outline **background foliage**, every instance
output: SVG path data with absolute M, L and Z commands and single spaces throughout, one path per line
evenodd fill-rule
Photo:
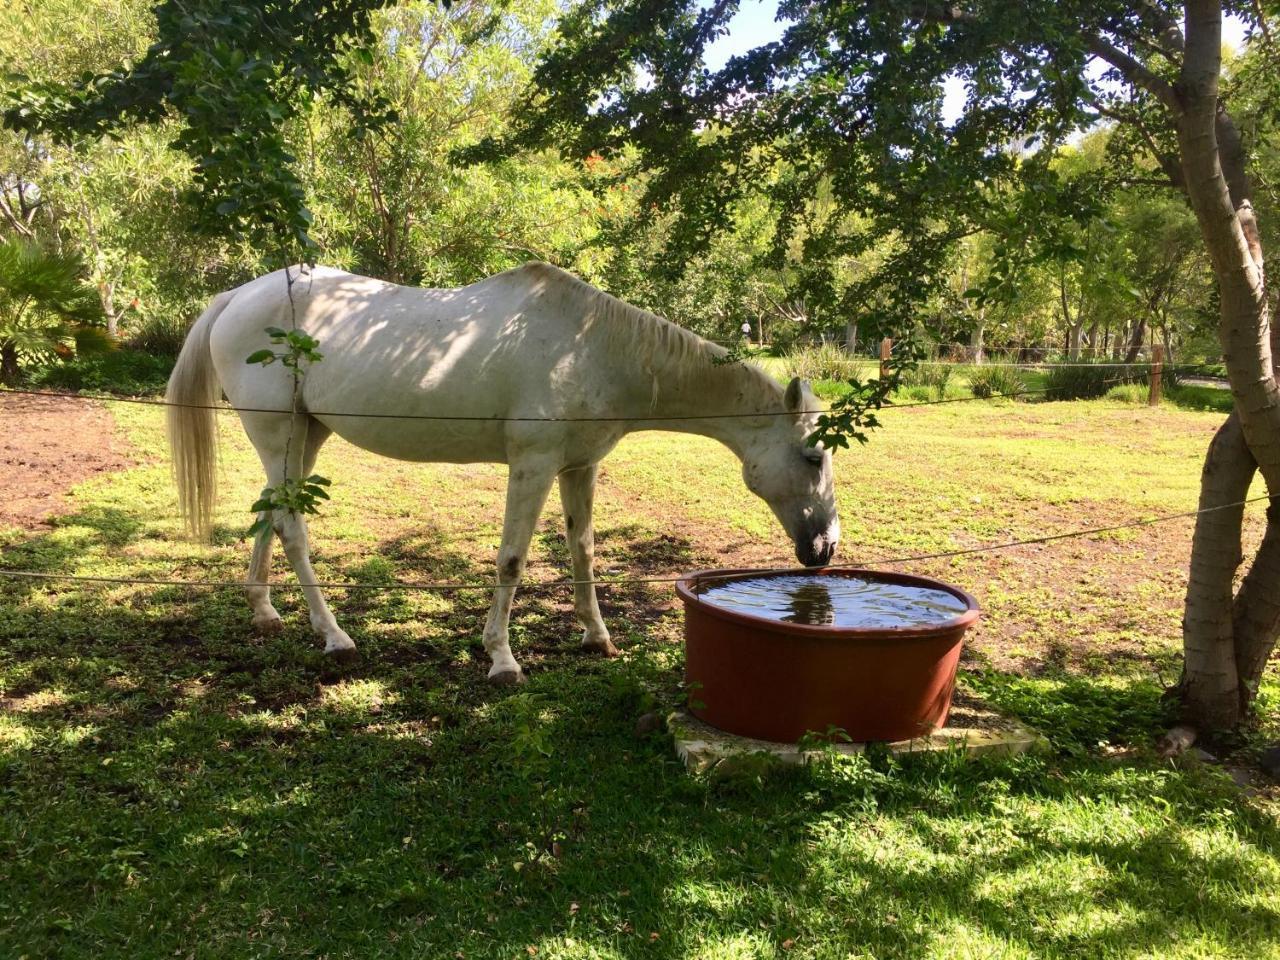
M 1 231 L 79 255 L 99 296 L 108 332 L 152 355 L 170 355 L 207 297 L 300 255 L 403 283 L 456 286 L 530 259 L 546 259 L 716 340 L 763 340 L 781 352 L 826 338 L 874 353 L 880 332 L 910 330 L 937 357 L 1042 359 L 1052 354 L 1133 359 L 1155 341 L 1188 360 L 1215 354 L 1212 290 L 1193 218 L 1125 130 L 1103 121 L 1082 137 L 1054 127 L 1055 147 L 1030 153 L 1016 140 L 1019 131 L 1046 133 L 1049 97 L 1070 93 L 1075 63 L 1019 64 L 1025 91 L 996 82 L 995 62 L 963 69 L 971 100 L 962 119 L 944 118 L 935 78 L 973 54 L 983 37 L 926 42 L 876 73 L 859 58 L 884 36 L 858 39 L 838 12 L 781 10 L 793 23 L 779 44 L 731 60 L 720 73 L 699 73 L 698 54 L 735 8 L 634 3 L 611 13 L 648 22 L 603 74 L 585 59 L 606 8 L 590 3 L 559 12 L 550 0 L 385 3 L 288 0 L 256 4 L 29 2 L 0 29 L 0 52 L 16 74 L 6 82 L 7 128 L 0 136 Z M 1270 123 L 1258 54 L 1232 65 L 1255 132 Z M 1276 155 L 1259 135 L 1260 204 L 1274 206 Z M 850 110 L 833 83 L 850 77 L 878 106 L 875 118 Z M 613 93 L 585 121 L 580 109 L 588 79 L 613 82 Z M 843 60 L 819 53 L 823 31 L 845 39 Z M 753 91 L 725 113 L 725 90 Z M 952 153 L 919 148 L 950 134 Z M 889 89 L 907 112 L 886 110 Z M 931 213 L 946 202 L 947 227 Z

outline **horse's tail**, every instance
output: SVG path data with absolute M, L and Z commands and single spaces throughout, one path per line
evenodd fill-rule
M 167 431 L 174 477 L 178 488 L 179 509 L 189 533 L 196 538 L 208 537 L 216 499 L 217 429 L 214 406 L 219 399 L 220 387 L 210 353 L 210 335 L 214 323 L 233 295 L 233 291 L 219 294 L 195 322 L 188 334 L 169 380 L 166 393 L 167 411 Z

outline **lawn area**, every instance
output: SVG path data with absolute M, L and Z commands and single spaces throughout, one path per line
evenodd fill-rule
M 295 590 L 276 591 L 286 632 L 257 638 L 238 590 L 0 580 L 0 958 L 188 958 L 801 958 L 1280 957 L 1280 799 L 1273 786 L 1241 791 L 1218 765 L 1158 760 L 1148 747 L 1165 722 L 1159 692 L 1175 677 L 1191 520 L 902 567 L 955 582 L 978 596 L 985 614 L 966 651 L 961 684 L 1047 733 L 1051 752 L 1009 760 L 868 757 L 820 764 L 763 780 L 689 778 L 661 733 L 636 734 L 636 718 L 677 703 L 682 665 L 681 616 L 666 585 L 610 586 L 601 600 L 623 657 L 609 662 L 580 656 L 568 594 L 547 584 L 568 572 L 554 494 L 531 553 L 530 588 L 517 598 L 511 641 L 531 680 L 518 690 L 489 688 L 480 637 L 486 594 L 335 590 L 329 599 L 364 658 L 343 672 L 320 656 Z M 1072 403 L 970 403 L 886 411 L 872 444 L 836 457 L 845 562 L 970 547 L 1195 508 L 1201 456 L 1222 414 L 1104 400 Z M 179 536 L 158 408 L 107 405 L 135 465 L 76 484 L 67 511 L 43 528 L 0 530 L 0 567 L 84 575 L 225 580 L 245 575 L 247 508 L 264 481 L 237 423 L 223 419 L 224 487 L 214 544 L 191 544 Z M 505 467 L 415 465 L 379 460 L 334 439 L 319 460 L 335 496 L 310 531 L 321 580 L 487 582 L 499 541 Z M 598 573 L 660 576 L 704 566 L 791 562 L 790 550 L 766 507 L 746 492 L 731 454 L 707 440 L 651 432 L 630 436 L 606 462 L 597 499 Z M 1276 671 L 1263 692 L 1266 722 L 1233 750 L 1231 764 L 1248 769 L 1253 744 L 1276 735 Z M 1261 503 L 1247 509 L 1250 537 L 1261 536 Z

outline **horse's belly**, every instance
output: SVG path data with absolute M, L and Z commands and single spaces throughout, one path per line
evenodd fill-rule
M 507 463 L 507 444 L 503 423 L 474 423 L 387 418 L 364 418 L 321 415 L 317 418 L 336 434 L 354 445 L 380 455 L 408 461 L 465 463 L 486 462 Z

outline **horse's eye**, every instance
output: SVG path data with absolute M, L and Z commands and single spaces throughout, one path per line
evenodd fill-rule
M 823 451 L 817 448 L 811 447 L 803 450 L 803 456 L 810 464 L 820 466 L 823 461 Z

